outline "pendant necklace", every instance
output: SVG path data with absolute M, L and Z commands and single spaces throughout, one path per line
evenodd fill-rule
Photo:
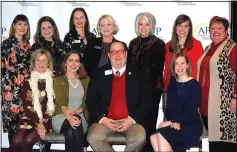
M 182 88 L 184 84 L 184 81 L 179 89 L 179 84 L 177 82 L 177 90 L 178 88 L 177 92 L 178 90 L 178 95 L 179 95 Z

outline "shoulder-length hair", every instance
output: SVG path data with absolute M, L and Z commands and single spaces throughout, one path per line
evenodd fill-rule
M 73 31 L 77 31 L 76 30 L 75 26 L 73 22 L 75 12 L 79 11 L 83 12 L 84 15 L 86 20 L 84 30 L 85 34 L 86 34 L 90 32 L 90 26 L 89 19 L 86 12 L 83 8 L 75 8 L 72 12 L 70 17 L 69 26 L 69 32 Z
M 225 31 L 227 31 L 229 27 L 229 23 L 227 19 L 223 17 L 215 16 L 213 16 L 210 21 L 209 26 L 210 29 L 212 25 L 212 24 L 216 23 L 220 23 L 223 24 L 223 25 L 225 29 Z
M 55 44 L 61 43 L 60 37 L 57 26 L 55 22 L 51 17 L 47 16 L 42 16 L 44 17 L 41 17 L 38 21 L 35 36 L 34 34 L 34 39 L 35 43 L 39 43 L 38 44 L 42 43 L 42 39 L 41 26 L 42 23 L 47 21 L 51 23 L 53 30 L 53 40 Z
M 105 14 L 106 15 L 102 15 L 99 19 L 97 23 L 97 28 L 96 26 L 98 34 L 98 35 L 103 36 L 101 35 L 100 24 L 101 20 L 106 18 L 107 19 L 111 21 L 112 21 L 114 28 L 113 34 L 115 35 L 115 33 L 116 35 L 119 30 L 118 25 L 117 25 L 115 20 L 114 19 L 111 15 Z
M 177 25 L 181 24 L 187 21 L 189 21 L 189 32 L 187 36 L 186 40 L 184 44 L 184 48 L 188 50 L 192 49 L 193 46 L 193 42 L 192 41 L 193 37 L 192 32 L 193 32 L 192 27 L 192 22 L 189 16 L 185 15 L 186 14 L 182 14 L 178 16 L 175 21 L 173 27 L 172 36 L 169 49 L 170 52 L 173 52 L 177 50 L 178 38 L 178 34 L 177 36 L 176 29 Z
M 64 75 L 65 73 L 66 75 L 67 69 L 66 65 L 65 65 L 67 61 L 71 54 L 77 54 L 79 57 L 81 65 L 80 66 L 77 72 L 79 74 L 80 78 L 83 78 L 87 76 L 87 73 L 82 63 L 82 58 L 81 54 L 76 51 L 69 51 L 66 55 L 63 62 L 62 63 L 61 67 L 61 71 Z
M 53 60 L 51 55 L 49 51 L 50 50 L 48 50 L 43 47 L 39 47 L 41 48 L 36 48 L 38 49 L 34 50 L 31 56 L 30 62 L 33 69 L 35 68 L 35 61 L 38 56 L 45 55 L 48 59 L 49 64 L 49 68 L 52 72 L 53 68 Z
M 20 14 L 16 16 L 13 21 L 11 25 L 9 33 L 9 37 L 13 38 L 14 36 L 15 38 L 15 30 L 14 26 L 18 21 L 22 21 L 27 23 L 28 24 L 28 28 L 26 34 L 23 35 L 23 40 L 30 40 L 30 26 L 28 18 L 24 15 L 22 14 Z
M 143 18 L 147 19 L 150 25 L 151 29 L 149 32 L 149 35 L 154 35 L 155 31 L 156 21 L 155 17 L 150 13 L 148 12 L 144 12 L 142 13 L 141 13 L 136 16 L 135 23 L 135 33 L 139 36 L 140 34 L 138 28 L 139 24 L 139 20 L 142 18 Z
M 192 76 L 192 70 L 190 60 L 186 53 L 183 51 L 179 51 L 177 52 L 176 52 L 173 56 L 171 60 L 170 66 L 169 68 L 171 76 L 177 79 L 178 78 L 175 72 L 175 64 L 178 57 L 184 57 L 186 61 L 187 65 L 188 63 L 188 67 L 186 71 L 186 72 L 188 76 Z

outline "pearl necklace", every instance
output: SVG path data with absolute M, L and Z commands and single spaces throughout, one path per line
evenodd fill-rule
M 76 84 L 73 84 L 71 80 L 69 78 L 68 81 L 72 88 L 77 88 L 79 84 L 79 80 L 77 78 Z

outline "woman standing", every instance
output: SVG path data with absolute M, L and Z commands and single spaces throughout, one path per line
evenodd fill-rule
M 210 20 L 209 28 L 210 30 L 210 35 L 212 42 L 206 49 L 205 52 L 199 60 L 198 63 L 198 79 L 201 86 L 202 92 L 200 110 L 205 128 L 208 130 L 209 148 L 210 152 L 221 152 L 225 151 L 232 152 L 236 152 L 236 86 L 236 44 L 233 40 L 228 37 L 228 31 L 229 23 L 227 19 L 223 17 L 215 16 Z
M 86 11 L 82 8 L 76 8 L 72 11 L 69 24 L 69 31 L 66 35 L 64 39 L 64 43 L 66 44 L 67 52 L 72 51 L 70 50 L 75 50 L 77 51 L 83 56 L 84 51 L 85 53 L 86 46 L 88 43 L 88 39 L 95 38 L 96 36 L 92 33 L 90 31 L 90 26 L 88 17 Z
M 158 129 L 156 134 L 152 135 L 150 139 L 155 152 L 161 151 L 164 152 L 168 152 L 172 151 L 177 152 L 184 152 L 192 148 L 199 148 L 199 142 L 203 127 L 200 115 L 198 110 L 201 98 L 201 90 L 200 85 L 197 80 L 192 77 L 191 63 L 187 55 L 182 51 L 181 51 L 174 54 L 171 61 L 170 70 L 171 76 L 175 78 L 170 81 L 167 92 L 167 100 L 166 113 L 167 121 L 161 122 Z
M 87 91 L 87 87 L 90 79 L 86 74 L 85 71 L 81 65 L 81 58 L 79 53 L 75 51 L 70 51 L 66 56 L 64 61 L 62 65 L 62 71 L 63 75 L 56 78 L 54 83 L 54 87 L 56 98 L 56 108 L 55 113 L 53 119 L 53 127 L 54 131 L 64 133 L 65 137 L 65 150 L 68 152 L 81 152 L 84 146 L 84 139 L 85 139 L 84 135 L 87 131 L 87 121 L 85 116 L 88 116 L 86 108 L 85 101 Z M 86 146 L 85 149 L 86 151 Z
M 32 50 L 36 50 L 36 48 L 44 47 L 45 48 L 50 51 L 50 53 L 53 59 L 54 63 L 53 62 L 54 68 L 52 68 L 56 71 L 60 71 L 61 65 L 62 62 L 66 54 L 65 48 L 63 44 L 60 39 L 60 37 L 57 26 L 53 19 L 52 18 L 48 16 L 44 16 L 39 19 L 37 25 L 37 29 L 34 38 L 35 43 L 32 46 Z
M 84 55 L 83 62 L 86 70 L 89 76 L 92 77 L 92 74 L 94 70 L 108 63 L 109 63 L 108 52 L 112 43 L 112 42 L 117 41 L 113 36 L 113 35 L 117 34 L 118 30 L 119 30 L 115 20 L 114 19 L 111 15 L 109 15 L 105 14 L 107 15 L 102 15 L 99 19 L 97 23 L 97 28 L 98 34 L 102 37 L 90 39 L 86 51 Z
M 203 48 L 201 42 L 192 37 L 192 33 L 193 31 L 192 22 L 188 15 L 182 14 L 176 18 L 176 19 L 173 26 L 172 37 L 170 41 L 166 44 L 166 51 L 164 75 L 164 86 L 163 91 L 166 91 L 171 78 L 169 70 L 170 61 L 171 61 L 173 54 L 181 49 L 187 54 L 190 60 L 192 68 L 192 77 L 195 78 L 197 77 L 197 62 L 203 53 Z
M 24 80 L 28 75 L 30 71 L 30 66 L 29 62 L 30 56 L 30 50 L 31 46 L 29 42 L 30 36 L 30 27 L 28 19 L 25 15 L 19 13 L 14 19 L 11 25 L 9 34 L 9 38 L 5 40 L 1 43 L 1 86 L 2 104 L 3 132 L 8 132 L 8 139 L 10 144 L 13 137 L 17 127 L 17 125 L 22 116 L 22 100 L 20 96 L 20 88 L 22 85 Z
M 31 63 L 33 70 L 30 75 L 30 77 L 26 78 L 23 85 L 21 89 L 21 97 L 23 101 L 23 107 L 25 116 L 21 119 L 18 125 L 17 131 L 15 135 L 9 148 L 9 152 L 31 152 L 34 144 L 40 140 L 44 138 L 45 134 L 52 131 L 52 122 L 51 118 L 53 113 L 55 109 L 54 101 L 55 99 L 53 87 L 53 79 L 54 75 L 52 71 L 53 69 L 53 65 L 52 58 L 49 52 L 43 48 L 39 48 L 32 53 L 31 59 Z
M 147 142 L 143 150 L 146 151 L 153 151 L 149 139 L 151 134 L 155 133 L 156 129 L 156 125 L 161 94 L 162 94 L 163 82 L 163 70 L 165 58 L 165 43 L 160 39 L 154 35 L 156 23 L 155 17 L 151 13 L 145 12 L 137 15 L 135 22 L 135 27 L 136 33 L 138 37 L 132 40 L 129 45 L 128 56 L 128 61 L 133 63 L 143 71 L 148 72 L 153 89 L 152 97 L 153 96 L 152 108 L 149 110 L 148 114 L 145 119 L 146 120 L 144 126 L 146 129 Z

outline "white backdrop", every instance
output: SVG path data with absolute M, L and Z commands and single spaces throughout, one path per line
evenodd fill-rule
M 230 20 L 230 2 L 185 2 L 181 1 L 153 2 L 143 2 L 135 1 L 121 2 L 117 1 L 113 2 L 86 2 L 81 0 L 79 1 L 70 0 L 62 2 L 38 2 L 19 0 L 16 2 L 2 2 L 2 15 L 1 13 L 2 21 L 2 40 L 7 38 L 12 21 L 17 14 L 25 14 L 29 19 L 31 31 L 31 44 L 33 44 L 33 37 L 36 31 L 37 22 L 39 18 L 46 15 L 52 17 L 55 21 L 60 32 L 60 36 L 62 40 L 69 29 L 69 21 L 72 10 L 77 7 L 83 7 L 86 11 L 88 15 L 91 26 L 91 31 L 96 34 L 97 32 L 95 28 L 99 17 L 104 14 L 109 14 L 113 16 L 117 23 L 119 28 L 119 31 L 115 38 L 125 42 L 128 44 L 136 36 L 134 26 L 135 18 L 137 14 L 145 11 L 153 14 L 156 18 L 157 22 L 155 35 L 167 42 L 170 40 L 174 21 L 179 14 L 187 14 L 191 19 L 193 23 L 193 35 L 202 42 L 204 49 L 210 42 L 208 25 L 211 18 L 216 15 L 225 17 Z M 8 143 L 7 134 L 3 134 L 2 143 L 2 147 L 8 147 Z

